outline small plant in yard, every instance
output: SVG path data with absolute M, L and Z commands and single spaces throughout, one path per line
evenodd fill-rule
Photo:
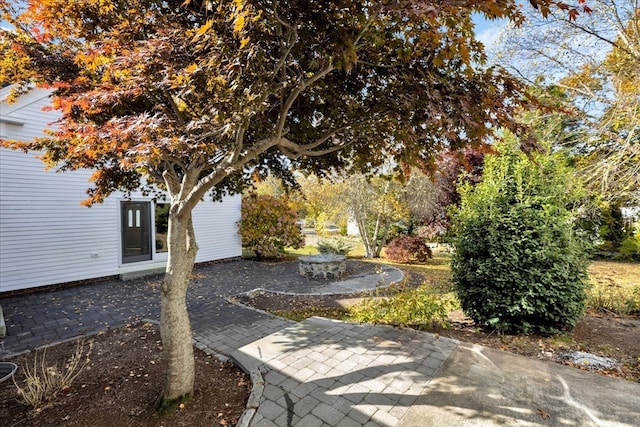
M 21 402 L 32 407 L 37 410 L 42 407 L 43 403 L 51 401 L 61 392 L 69 388 L 77 377 L 90 362 L 90 355 L 93 343 L 89 343 L 87 350 L 83 341 L 76 345 L 76 349 L 62 369 L 58 368 L 57 364 L 49 367 L 46 361 L 46 349 L 39 355 L 37 351 L 35 352 L 32 365 L 30 366 L 25 364 L 24 369 L 25 380 L 23 385 L 18 384 L 14 378 L 14 382 Z
M 320 254 L 327 254 L 346 255 L 350 252 L 353 247 L 351 244 L 341 239 L 324 239 L 319 241 L 317 245 L 317 249 Z
M 631 260 L 640 261 L 640 230 L 635 235 L 627 238 L 621 243 L 619 250 L 618 258 L 624 260 Z
M 385 249 L 385 253 L 387 258 L 392 261 L 405 264 L 408 263 L 424 263 L 433 257 L 432 251 L 426 244 L 423 238 L 416 236 L 400 236 L 391 241 Z
M 437 293 L 429 285 L 423 285 L 412 289 L 401 289 L 395 294 L 387 298 L 369 298 L 350 308 L 350 313 L 353 319 L 357 321 L 371 323 L 381 323 L 393 325 L 426 327 L 438 324 L 443 327 L 447 326 L 447 314 L 455 305 L 454 298 L 446 294 Z

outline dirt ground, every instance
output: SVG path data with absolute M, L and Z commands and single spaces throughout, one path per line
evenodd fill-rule
M 580 351 L 602 356 L 613 358 L 619 362 L 619 368 L 599 372 L 605 375 L 617 377 L 632 381 L 640 382 L 640 318 L 621 318 L 607 315 L 591 314 L 584 317 L 573 330 L 554 337 L 545 337 L 537 335 L 504 335 L 479 329 L 472 321 L 458 311 L 450 314 L 450 326 L 446 328 L 434 327 L 423 330 L 467 342 L 471 342 L 531 357 L 550 360 L 566 364 L 570 364 L 561 357 L 565 352 Z M 344 316 L 343 305 L 345 300 L 362 298 L 365 294 L 342 295 L 337 298 L 333 296 L 295 296 L 278 294 L 262 293 L 237 297 L 238 302 L 269 312 L 279 313 L 289 311 L 297 311 L 308 312 L 311 316 L 316 313 L 309 307 L 333 309 L 319 313 L 326 316 L 337 315 Z
M 189 426 L 226 426 L 235 425 L 245 408 L 251 385 L 248 376 L 232 364 L 220 362 L 217 358 L 195 349 L 196 367 L 196 380 L 194 393 L 189 401 L 170 415 L 162 418 L 155 414 L 154 404 L 161 391 L 164 372 L 159 331 L 155 325 L 143 324 L 124 327 L 100 334 L 84 341 L 84 348 L 90 351 L 88 364 L 68 389 L 61 392 L 36 410 L 19 402 L 15 384 L 10 380 L 0 383 L 0 425 L 5 426 L 150 426 L 158 427 Z M 47 366 L 63 367 L 76 350 L 77 342 L 68 342 L 48 348 L 45 353 L 38 352 L 38 360 L 44 355 Z M 34 355 L 30 353 L 13 359 L 20 367 L 15 378 L 18 384 L 24 384 L 24 365 L 33 366 Z

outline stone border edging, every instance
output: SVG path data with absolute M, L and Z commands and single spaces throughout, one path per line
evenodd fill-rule
M 256 413 L 261 402 L 265 384 L 261 369 L 263 365 L 259 367 L 251 370 L 249 373 L 252 385 L 252 388 L 244 410 L 235 427 L 249 427 Z M 232 358 L 235 364 L 246 372 L 246 369 L 234 358 Z
M 349 295 L 355 293 L 360 293 L 371 292 L 380 289 L 386 289 L 404 280 L 405 274 L 399 268 L 392 266 L 385 266 L 395 273 L 399 273 L 400 277 L 396 280 L 390 281 L 381 286 L 376 286 L 373 288 L 359 290 L 355 290 L 347 292 L 307 292 L 303 293 L 272 290 L 260 287 L 247 291 L 225 297 L 226 302 L 254 310 L 266 314 L 272 314 L 262 310 L 254 308 L 233 300 L 233 298 L 242 295 L 249 295 L 252 293 L 270 293 L 279 295 L 298 296 L 330 296 Z M 329 282 L 332 283 L 340 283 L 340 281 Z M 356 277 L 363 277 L 362 276 L 353 276 Z

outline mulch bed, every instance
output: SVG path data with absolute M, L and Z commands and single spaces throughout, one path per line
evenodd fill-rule
M 151 324 L 130 325 L 100 334 L 84 341 L 85 350 L 91 345 L 90 362 L 75 380 L 71 387 L 59 393 L 37 409 L 20 403 L 14 383 L 10 380 L 0 383 L 0 418 L 2 426 L 166 426 L 202 426 L 235 425 L 245 408 L 251 385 L 248 376 L 232 364 L 222 362 L 215 357 L 195 349 L 196 369 L 196 380 L 194 394 L 188 402 L 168 416 L 159 417 L 154 410 L 154 404 L 161 391 L 164 375 L 164 365 L 161 353 L 162 348 L 158 327 Z M 77 342 L 68 342 L 48 348 L 44 355 L 48 366 L 57 365 L 61 369 L 76 350 Z M 11 359 L 20 366 L 15 378 L 18 384 L 23 384 L 25 363 L 33 367 L 33 352 Z M 39 350 L 38 358 L 44 354 Z

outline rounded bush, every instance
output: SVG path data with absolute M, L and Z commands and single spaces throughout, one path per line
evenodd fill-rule
M 386 256 L 389 260 L 400 263 L 423 263 L 432 257 L 432 251 L 426 244 L 423 238 L 415 236 L 401 236 L 392 240 L 385 249 Z
M 283 255 L 285 247 L 299 248 L 304 244 L 304 238 L 298 225 L 296 212 L 292 210 L 284 200 L 268 195 L 250 195 L 242 200 L 241 220 L 239 224 L 239 233 L 241 234 L 243 247 L 254 252 L 258 258 L 267 257 L 279 257 Z
M 501 147 L 501 156 L 490 156 L 487 160 L 483 181 L 474 188 L 466 187 L 462 192 L 462 201 L 454 216 L 454 254 L 452 260 L 452 269 L 454 285 L 463 310 L 479 325 L 509 333 L 532 333 L 553 334 L 575 325 L 583 313 L 586 297 L 586 254 L 584 245 L 573 229 L 574 218 L 568 207 L 577 194 L 569 174 L 556 156 L 538 155 L 535 164 L 513 147 Z

